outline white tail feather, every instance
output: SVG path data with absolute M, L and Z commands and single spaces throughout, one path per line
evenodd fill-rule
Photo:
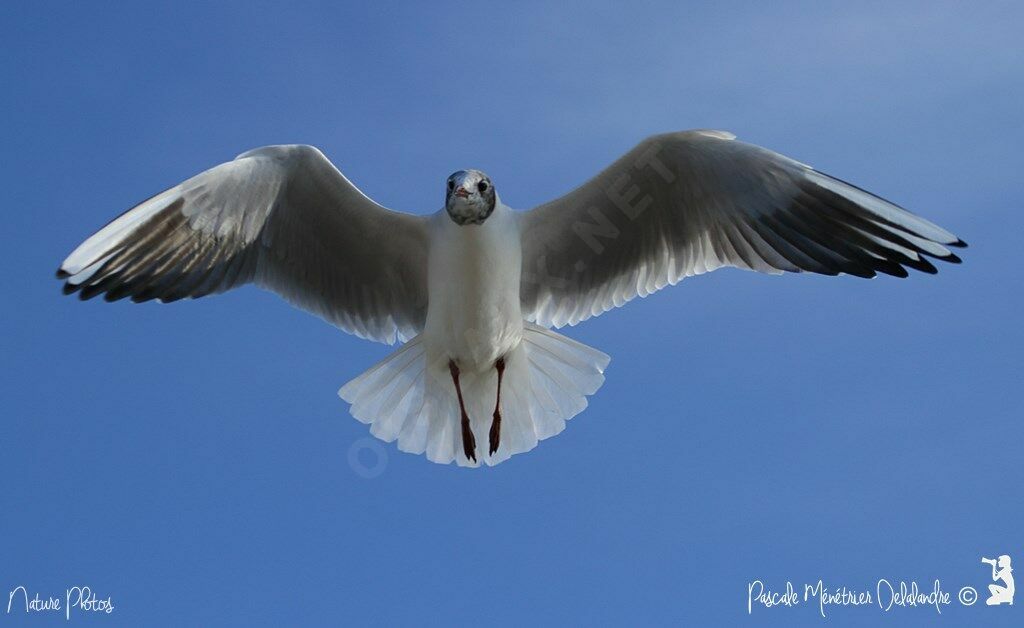
M 597 391 L 604 381 L 603 371 L 611 359 L 604 353 L 544 328 L 527 323 L 521 343 L 506 356 L 501 395 L 502 429 L 500 447 L 494 455 L 487 456 L 488 436 L 494 408 L 497 385 L 496 371 L 492 368 L 480 372 L 462 371 L 460 383 L 477 445 L 477 460 L 492 466 L 535 447 L 539 441 L 562 432 L 566 421 L 587 407 L 587 396 Z M 455 461 L 462 466 L 479 466 L 463 455 L 458 402 L 445 356 L 429 356 L 418 335 L 398 350 L 341 388 L 338 394 L 351 404 L 351 413 L 360 421 L 371 425 L 371 434 L 387 442 L 398 441 L 399 450 L 417 454 L 424 453 L 430 461 L 445 464 Z

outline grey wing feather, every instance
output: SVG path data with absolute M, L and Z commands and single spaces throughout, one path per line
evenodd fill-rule
M 171 301 L 217 293 L 251 282 L 274 291 L 292 303 L 359 337 L 390 343 L 410 338 L 422 330 L 427 304 L 425 268 L 427 238 L 424 218 L 385 209 L 362 194 L 316 148 L 296 145 L 267 147 L 251 151 L 202 173 L 134 207 L 81 244 L 62 264 L 57 276 L 66 280 L 65 293 L 78 292 L 84 300 L 103 293 L 107 300 L 122 299 Z
M 966 245 L 951 233 L 883 199 L 772 151 L 734 140 L 732 134 L 716 131 L 688 131 L 650 137 L 580 188 L 521 215 L 523 254 L 521 300 L 524 317 L 544 326 L 572 325 L 691 276 L 729 266 L 769 273 L 806 272 L 874 277 L 878 272 L 905 278 L 906 267 L 929 273 L 937 272 L 926 256 L 950 262 L 961 261 L 948 248 Z

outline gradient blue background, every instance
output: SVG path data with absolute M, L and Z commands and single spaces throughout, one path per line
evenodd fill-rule
M 478 3 L 344 7 L 330 3 L 127 3 L 115 10 L 93 3 L 7 3 L 0 6 L 3 251 L 0 594 L 21 584 L 46 596 L 83 583 L 114 599 L 114 615 L 72 619 L 96 625 L 554 624 L 837 625 L 1024 625 L 1024 597 L 1013 608 L 961 607 L 954 599 L 964 584 L 984 590 L 990 573 L 979 557 L 1008 552 L 1024 578 L 1020 257 L 1024 83 L 1020 3 L 794 4 L 740 3 L 482 7 Z M 494 469 L 468 471 L 372 444 L 334 391 L 392 349 L 353 338 L 255 288 L 175 305 L 88 302 L 62 297 L 52 272 L 74 245 L 131 204 L 252 147 L 273 143 L 315 143 L 368 194 L 389 207 L 427 213 L 441 207 L 444 177 L 457 168 L 478 167 L 490 173 L 507 203 L 522 209 L 563 194 L 654 131 L 720 127 L 873 190 L 949 228 L 969 242 L 964 264 L 904 280 L 759 275 L 728 269 L 697 278 L 566 331 L 613 356 L 604 388 L 562 434 Z M 931 609 L 834 608 L 824 621 L 808 606 L 746 612 L 747 583 L 759 577 L 779 589 L 787 580 L 866 589 L 882 578 L 941 584 L 954 598 L 940 616 Z M 57 625 L 64 617 L 0 613 L 0 625 Z M 356 469 L 378 465 L 384 472 L 367 480 Z

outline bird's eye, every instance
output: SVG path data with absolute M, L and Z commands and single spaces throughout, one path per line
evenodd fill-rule
M 488 184 L 484 181 L 480 181 L 477 186 L 477 188 L 481 193 L 485 192 L 488 188 Z
M 447 187 L 449 191 L 450 191 L 454 189 L 454 180 L 449 179 L 447 183 Z

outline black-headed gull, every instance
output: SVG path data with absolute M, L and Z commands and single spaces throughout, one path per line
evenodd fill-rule
M 602 384 L 609 356 L 549 330 L 577 323 L 690 276 L 729 266 L 771 273 L 804 271 L 872 277 L 879 272 L 905 278 L 907 267 L 934 274 L 929 258 L 960 262 L 948 248 L 965 246 L 955 235 L 872 194 L 788 158 L 717 131 L 688 131 L 650 137 L 588 182 L 560 198 L 523 213 L 502 204 L 488 175 L 475 170 L 459 171 L 447 178 L 445 209 L 427 217 L 398 213 L 376 204 L 354 187 L 318 149 L 302 145 L 261 147 L 200 174 L 132 208 L 81 244 L 59 267 L 66 291 L 90 298 L 172 301 L 212 294 L 252 282 L 362 338 L 405 345 L 338 391 L 375 436 L 438 463 L 496 464 L 560 432 Z

